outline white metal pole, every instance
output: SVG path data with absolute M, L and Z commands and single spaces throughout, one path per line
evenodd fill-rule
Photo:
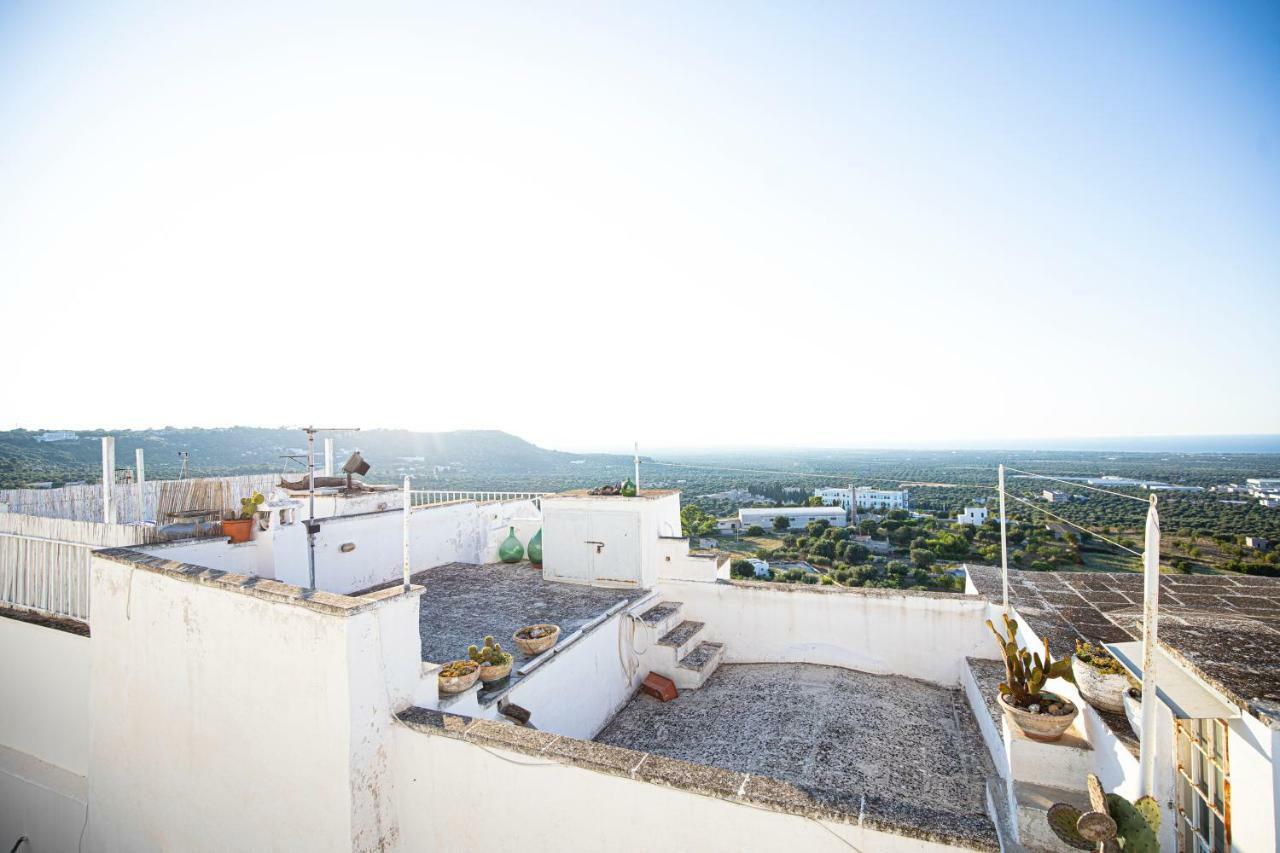
M 1155 656 L 1158 639 L 1158 613 L 1160 533 L 1156 494 L 1151 494 L 1146 523 L 1144 550 L 1143 650 L 1140 758 L 1140 796 L 1154 796 L 1154 782 L 1157 714 L 1156 680 L 1157 676 Z
M 141 523 L 146 521 L 145 502 L 145 473 L 144 452 L 144 448 L 137 448 L 135 452 L 136 466 L 136 478 L 137 500 L 138 505 L 137 512 L 137 521 Z
M 309 577 L 309 589 L 315 589 L 314 517 L 314 494 L 315 486 L 314 479 L 315 471 L 314 448 L 315 428 L 307 428 L 308 443 L 307 450 L 308 472 L 308 515 L 307 530 Z
M 405 475 L 403 482 L 403 525 L 402 529 L 403 549 L 403 590 L 408 593 L 410 587 L 410 540 L 409 527 L 411 508 L 411 476 Z
M 634 482 L 636 489 L 637 496 L 639 495 L 640 489 L 640 461 L 638 453 L 638 442 L 635 442 L 634 447 Z
M 102 445 L 102 486 L 103 522 L 109 524 L 115 522 L 112 492 L 114 481 L 115 459 L 115 439 L 111 436 L 105 436 L 101 439 Z
M 1008 580 L 1007 524 L 1005 506 L 1005 472 L 1004 465 L 1000 464 L 998 468 L 998 483 L 1000 527 L 1002 574 L 1002 604 L 1004 612 L 1007 616 L 1009 612 Z
M 324 475 L 328 477 L 334 476 L 334 439 L 331 437 L 326 437 L 324 441 L 324 452 L 325 456 L 324 467 Z

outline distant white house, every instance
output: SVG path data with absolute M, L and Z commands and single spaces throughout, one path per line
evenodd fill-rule
M 865 487 L 855 487 L 857 509 L 909 509 L 909 490 L 882 490 Z M 814 490 L 813 494 L 821 499 L 825 506 L 839 506 L 848 511 L 850 507 L 850 488 L 825 488 Z
M 788 518 L 791 530 L 801 530 L 812 521 L 824 520 L 834 527 L 847 527 L 847 517 L 844 509 L 837 507 L 755 507 L 739 509 L 739 523 L 744 530 L 756 524 L 770 531 L 775 519 L 780 516 Z
M 1280 493 L 1280 478 L 1248 478 L 1246 481 L 1246 486 L 1250 493 L 1256 496 L 1261 496 L 1268 493 Z
M 1245 542 L 1246 546 L 1253 549 L 1261 551 L 1266 551 L 1270 549 L 1270 544 L 1269 540 L 1263 537 L 1255 536 L 1245 536 Z
M 59 431 L 47 431 L 35 437 L 35 441 L 42 442 L 74 441 L 78 440 L 78 435 L 73 431 L 61 430 Z
M 1071 495 L 1065 492 L 1045 489 L 1042 493 L 1042 498 L 1049 503 L 1064 503 L 1071 501 Z
M 956 523 L 977 526 L 981 525 L 988 519 L 988 510 L 984 507 L 965 507 L 964 512 L 959 515 L 955 518 Z
M 717 519 L 716 526 L 718 531 L 725 534 L 737 534 L 742 528 L 741 524 L 738 518 L 734 517 Z

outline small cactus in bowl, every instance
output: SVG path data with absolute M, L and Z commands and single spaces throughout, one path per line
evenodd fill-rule
M 468 648 L 468 658 L 480 665 L 480 680 L 486 683 L 499 680 L 509 675 L 512 666 L 513 658 L 511 654 L 503 650 L 500 644 L 496 642 L 492 636 L 486 636 L 483 641 L 483 646 L 479 647 L 472 645 Z
M 242 519 L 251 519 L 265 499 L 261 492 L 255 490 L 250 497 L 241 499 L 241 512 L 239 517 Z

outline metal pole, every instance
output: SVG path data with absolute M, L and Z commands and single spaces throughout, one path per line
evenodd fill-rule
M 324 451 L 325 455 L 324 470 L 325 477 L 330 477 L 334 476 L 334 439 L 331 437 L 326 437 L 324 441 Z
M 998 468 L 998 488 L 999 500 L 1002 578 L 1002 604 L 1005 615 L 1009 615 L 1008 576 L 1007 526 L 1005 506 L 1005 472 L 1004 465 L 1000 464 Z
M 410 543 L 409 524 L 411 508 L 411 476 L 405 475 L 403 482 L 403 526 L 402 530 L 403 546 L 403 588 L 406 593 L 410 590 Z
M 857 518 L 856 495 L 854 484 L 851 481 L 848 485 L 850 498 L 849 513 L 849 522 L 851 527 L 855 528 L 854 534 L 857 534 Z
M 308 473 L 308 509 L 309 513 L 307 527 L 309 578 L 309 588 L 315 590 L 314 516 L 314 477 L 315 473 L 314 444 L 315 429 L 309 426 L 306 430 L 308 441 L 307 451 Z
M 1157 675 L 1155 656 L 1158 640 L 1159 557 L 1160 549 L 1160 529 L 1155 494 L 1151 494 L 1146 523 L 1144 552 L 1143 650 L 1139 796 L 1154 796 L 1154 783 L 1157 713 L 1156 680 Z
M 137 521 L 141 523 L 146 521 L 145 502 L 145 475 L 144 452 L 144 448 L 137 448 L 135 452 L 136 466 L 137 478 L 136 476 L 137 499 L 138 506 L 137 511 Z
M 110 524 L 115 522 L 112 492 L 114 482 L 115 460 L 115 439 L 111 436 L 105 436 L 101 439 L 102 447 L 102 487 L 103 519 L 104 523 Z
M 640 461 L 638 453 L 638 442 L 635 442 L 634 449 L 634 480 L 637 496 L 640 494 Z

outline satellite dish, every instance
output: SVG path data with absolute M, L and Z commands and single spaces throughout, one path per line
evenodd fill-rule
M 349 475 L 353 474 L 363 476 L 369 471 L 371 466 L 364 460 L 359 451 L 355 451 L 343 465 L 342 470 Z

